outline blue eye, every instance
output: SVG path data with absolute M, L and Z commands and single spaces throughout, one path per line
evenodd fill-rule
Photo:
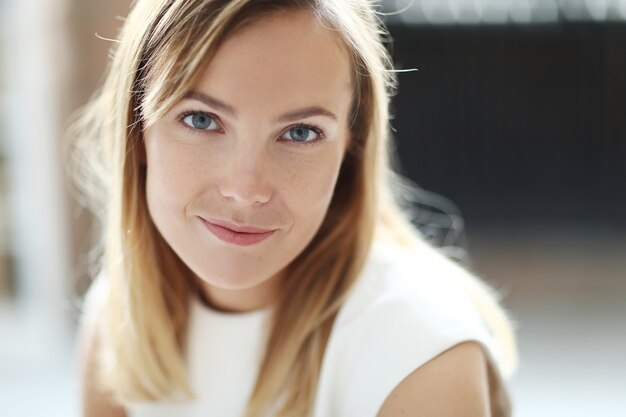
M 281 135 L 282 139 L 303 143 L 313 142 L 317 140 L 321 136 L 321 132 L 317 129 L 311 126 L 303 125 L 299 125 L 291 128 Z
M 210 131 L 219 129 L 219 126 L 213 117 L 206 113 L 202 112 L 194 112 L 184 115 L 182 120 L 186 125 L 194 129 Z

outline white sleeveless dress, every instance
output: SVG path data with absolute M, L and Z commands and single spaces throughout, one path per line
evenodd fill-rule
M 313 417 L 375 417 L 387 397 L 400 382 L 417 368 L 456 344 L 472 340 L 481 344 L 492 367 L 498 368 L 500 354 L 480 315 L 466 294 L 448 279 L 455 274 L 467 274 L 464 270 L 426 245 L 419 252 L 408 255 L 380 244 L 375 244 L 358 282 L 340 311 L 331 334 L 324 359 L 313 413 Z M 197 397 L 196 401 L 184 404 L 154 403 L 138 403 L 126 407 L 128 417 L 241 417 L 253 388 L 268 332 L 269 309 L 243 313 L 224 313 L 213 310 L 194 298 L 191 309 L 187 361 L 191 385 Z

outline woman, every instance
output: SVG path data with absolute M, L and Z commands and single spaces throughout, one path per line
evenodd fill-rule
M 398 208 L 388 188 L 392 179 L 387 154 L 389 97 L 394 85 L 392 66 L 381 40 L 385 33 L 367 0 L 138 0 L 125 22 L 103 90 L 86 109 L 79 125 L 88 174 L 82 182 L 105 213 L 102 271 L 88 294 L 80 341 L 84 415 L 119 416 L 393 416 L 400 415 L 459 416 L 508 415 L 510 411 L 502 380 L 515 366 L 515 343 L 510 324 L 486 285 L 423 243 Z

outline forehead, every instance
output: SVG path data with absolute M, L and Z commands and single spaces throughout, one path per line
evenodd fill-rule
M 326 25 L 305 12 L 277 12 L 249 23 L 232 34 L 225 40 L 199 77 L 199 82 L 193 88 L 225 99 L 236 107 L 286 106 L 302 104 L 303 100 L 310 104 L 330 105 L 350 100 L 352 93 L 352 66 L 350 56 L 340 36 Z

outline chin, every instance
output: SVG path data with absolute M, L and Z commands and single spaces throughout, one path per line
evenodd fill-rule
M 230 290 L 241 290 L 253 287 L 266 281 L 265 275 L 259 273 L 259 268 L 244 267 L 240 264 L 231 266 L 226 268 L 224 264 L 217 268 L 213 267 L 202 268 L 200 271 L 196 271 L 196 275 L 205 283 L 218 288 Z
M 225 290 L 243 290 L 251 288 L 259 285 L 259 283 L 243 277 L 237 276 L 211 276 L 206 278 L 202 277 L 200 278 L 204 283 L 213 287 Z

